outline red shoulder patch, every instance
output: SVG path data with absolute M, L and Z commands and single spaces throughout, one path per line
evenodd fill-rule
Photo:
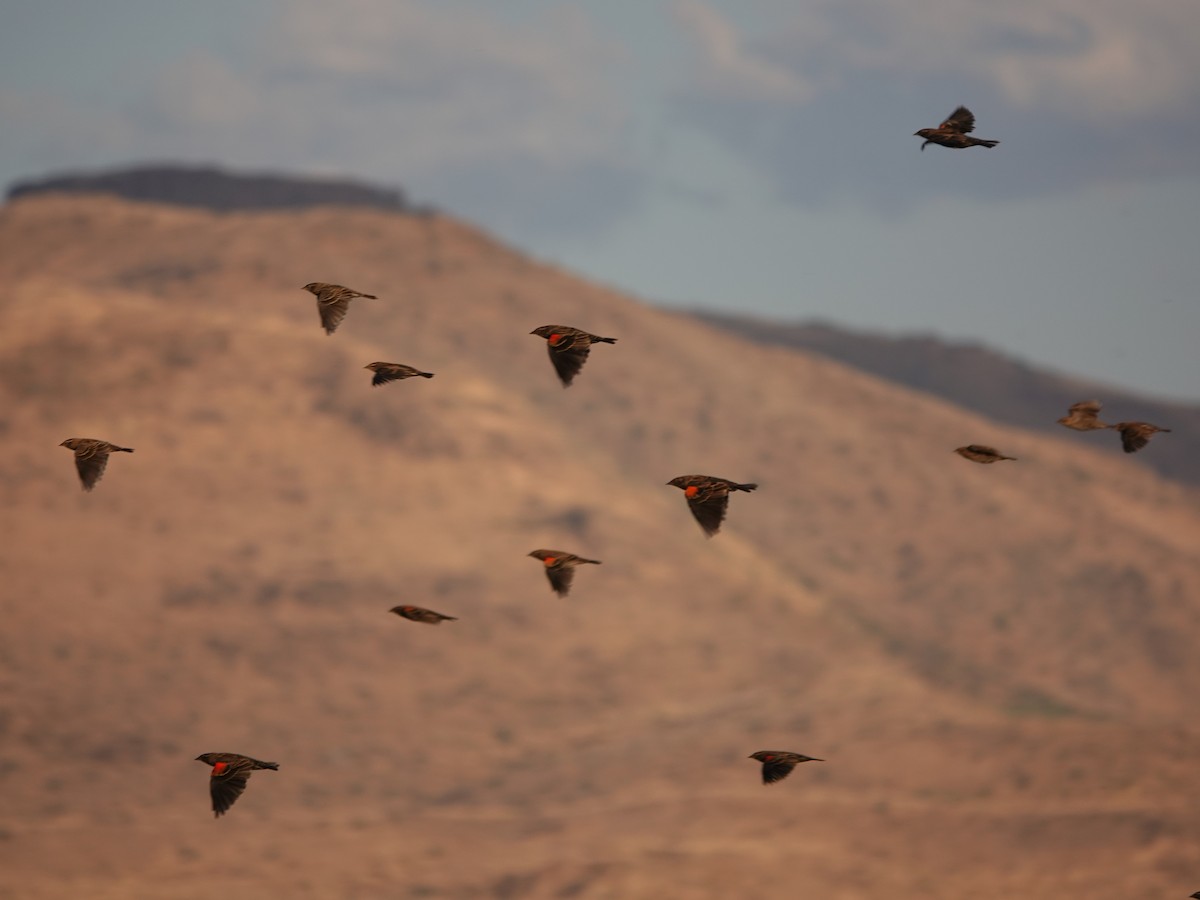
M 560 334 L 556 333 L 552 334 L 548 337 L 548 342 L 552 345 L 557 344 L 564 336 Z
M 700 489 L 699 487 L 694 485 L 689 485 L 685 490 L 685 494 L 689 499 L 695 497 L 699 493 Z
M 226 762 L 218 762 L 214 764 L 212 771 L 212 775 L 215 776 L 222 774 L 229 766 Z
M 548 567 L 552 566 L 553 564 L 557 562 L 557 557 L 549 556 L 544 558 L 543 563 Z

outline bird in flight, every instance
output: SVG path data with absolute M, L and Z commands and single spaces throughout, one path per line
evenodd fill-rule
M 357 298 L 378 299 L 375 295 L 367 294 L 336 284 L 317 282 L 312 282 L 305 285 L 303 289 L 315 295 L 317 300 L 319 316 L 327 335 L 331 335 L 338 327 L 347 314 L 350 301 Z
M 601 564 L 600 561 L 584 558 L 562 551 L 546 549 L 538 549 L 530 552 L 528 556 L 541 560 L 545 568 L 546 575 L 553 590 L 560 596 L 565 596 L 569 593 L 574 576 L 574 568 L 582 564 Z
M 1115 427 L 1099 420 L 1098 415 L 1101 409 L 1101 402 L 1094 400 L 1088 400 L 1075 403 L 1069 407 L 1068 415 L 1058 419 L 1057 423 L 1073 430 L 1083 431 L 1109 429 Z
M 1171 429 L 1163 428 L 1144 422 L 1121 422 L 1111 426 L 1119 431 L 1125 453 L 1133 453 L 1145 447 L 1153 435 L 1160 432 L 1170 433 Z
M 66 447 L 74 452 L 76 466 L 83 491 L 91 491 L 102 476 L 106 468 L 110 453 L 115 452 L 134 453 L 133 449 L 119 446 L 102 440 L 86 438 L 70 438 L 61 442 L 59 446 Z
M 989 464 L 1004 460 L 1012 460 L 1016 462 L 1016 458 L 1004 455 L 992 447 L 972 444 L 967 446 L 956 448 L 955 452 L 964 458 L 977 463 Z
M 672 479 L 667 484 L 683 490 L 692 514 L 706 535 L 710 538 L 718 532 L 726 515 L 730 491 L 752 492 L 759 486 L 754 483 L 738 483 L 727 479 L 704 475 L 683 475 Z
M 215 752 L 202 754 L 194 759 L 212 766 L 210 774 L 210 790 L 214 817 L 218 817 L 226 813 L 245 789 L 251 771 L 263 769 L 278 770 L 280 766 L 274 762 L 266 762 L 233 753 Z
M 373 362 L 363 368 L 375 371 L 372 380 L 372 386 L 378 386 L 393 381 L 418 376 L 425 378 L 432 378 L 434 374 L 421 371 L 413 367 L 404 364 L 383 362 Z
M 592 344 L 599 342 L 616 344 L 615 338 L 597 336 L 573 327 L 556 325 L 543 325 L 529 333 L 546 339 L 549 357 L 564 387 L 570 386 L 586 361 Z
M 932 143 L 951 148 L 961 149 L 976 146 L 995 147 L 1000 141 L 975 138 L 969 136 L 975 125 L 975 117 L 965 106 L 959 106 L 949 117 L 936 128 L 923 128 L 913 134 L 925 138 L 920 148 L 922 152 L 927 144 Z
M 439 624 L 443 621 L 457 621 L 457 617 L 445 615 L 425 608 L 409 605 L 402 605 L 391 608 L 390 612 L 407 619 L 416 622 L 435 625 Z
M 762 763 L 762 779 L 764 784 L 771 784 L 786 778 L 798 764 L 809 761 L 825 761 L 821 759 L 786 751 L 763 750 L 755 752 L 748 757 L 756 760 Z

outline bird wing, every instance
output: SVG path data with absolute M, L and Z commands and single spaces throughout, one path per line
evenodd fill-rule
M 109 456 L 109 450 L 101 448 L 89 448 L 85 450 L 76 451 L 75 458 L 76 467 L 84 490 L 90 491 L 101 478 L 105 470 Z
M 1138 451 L 1148 444 L 1151 432 L 1139 423 L 1120 427 L 1120 431 L 1124 452 L 1131 453 Z
M 962 134 L 967 134 L 973 131 L 975 126 L 975 117 L 966 107 L 960 106 L 939 126 L 939 130 L 955 132 Z
M 1080 416 L 1084 418 L 1095 418 L 1100 413 L 1102 406 L 1100 402 L 1095 400 L 1079 401 L 1068 408 L 1071 414 Z
M 590 343 L 586 338 L 581 341 L 569 335 L 562 337 L 558 344 L 553 344 L 547 341 L 548 354 L 557 374 L 564 386 L 569 386 L 586 361 L 590 351 Z
M 334 296 L 325 298 L 318 294 L 318 309 L 322 325 L 328 335 L 335 331 L 347 314 L 349 302 L 349 298 L 345 296 Z
M 210 777 L 210 790 L 215 818 L 221 816 L 230 808 L 245 789 L 249 776 L 249 771 L 235 766 L 224 772 Z
M 764 784 L 771 784 L 786 778 L 791 772 L 795 765 L 792 761 L 776 760 L 769 762 L 764 762 L 762 775 Z
M 727 512 L 728 500 L 728 493 L 724 491 L 703 490 L 692 497 L 688 498 L 689 507 L 694 517 L 707 536 L 711 537 L 718 532 Z
M 566 566 L 551 566 L 546 568 L 547 577 L 554 591 L 560 596 L 566 596 L 569 592 L 574 576 L 574 568 Z

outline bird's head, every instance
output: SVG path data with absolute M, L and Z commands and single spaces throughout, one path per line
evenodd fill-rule
M 213 758 L 216 755 L 212 753 L 205 753 L 196 757 L 194 761 L 200 761 L 208 765 L 214 765 L 215 761 Z
M 933 132 L 934 134 L 934 129 L 928 128 L 924 128 L 915 132 L 913 136 L 918 136 L 927 139 Z
M 59 447 L 65 447 L 72 450 L 76 449 L 78 439 L 70 438 L 72 439 L 67 439 L 60 443 Z
M 305 285 L 303 289 L 312 293 L 317 293 L 318 287 L 318 283 L 312 282 Z
M 678 476 L 665 483 L 669 486 L 674 486 L 682 489 L 686 489 L 685 476 Z
M 546 339 L 554 332 L 554 326 L 550 325 L 544 325 L 534 329 L 529 333 L 532 335 L 536 335 Z

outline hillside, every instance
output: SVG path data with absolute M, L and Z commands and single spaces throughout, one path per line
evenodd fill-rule
M 699 319 L 758 342 L 820 354 L 893 382 L 927 392 L 998 421 L 1037 431 L 1059 434 L 1063 428 L 1055 423 L 1073 402 L 1099 397 L 1105 405 L 1103 421 L 1149 421 L 1172 429 L 1173 438 L 1159 441 L 1153 453 L 1141 453 L 1130 460 L 1151 468 L 1165 476 L 1200 486 L 1200 456 L 1194 450 L 1200 443 L 1200 406 L 1156 400 L 1098 382 L 1039 369 L 975 343 L 957 344 L 932 336 L 890 337 L 819 323 L 787 323 L 725 313 L 697 312 Z M 1093 445 L 1112 455 L 1122 455 L 1119 439 L 1108 432 L 1094 435 Z
M 626 298 L 521 256 L 454 219 L 341 208 L 228 214 L 48 193 L 1 208 L 0 431 L 5 437 L 0 658 L 0 896 L 117 898 L 286 897 L 1008 898 L 1182 896 L 1196 889 L 1200 656 L 1200 504 L 1196 493 L 1068 433 L 1049 436 L 998 423 L 816 356 L 760 345 Z M 668 478 L 694 471 L 760 482 L 758 493 L 733 497 L 724 532 L 706 542 Z M 229 816 L 213 821 L 199 752 L 229 749 L 281 762 L 281 771 L 257 773 Z M 560 389 L 533 326 L 568 323 L 620 339 L 597 348 L 571 390 Z M 64 437 L 102 437 L 136 449 L 113 459 L 94 493 L 80 492 Z M 604 560 L 580 572 L 570 598 L 555 598 L 527 551 L 546 545 Z M 381 297 L 355 302 L 337 334 L 325 336 L 304 283 L 337 281 Z M 825 757 L 766 789 L 747 753 L 772 746 Z M 372 389 L 363 365 L 374 360 L 407 362 L 437 375 Z M 977 467 L 950 453 L 967 442 L 993 443 L 1021 462 Z M 431 629 L 387 614 L 395 603 L 421 604 L 461 618 Z

